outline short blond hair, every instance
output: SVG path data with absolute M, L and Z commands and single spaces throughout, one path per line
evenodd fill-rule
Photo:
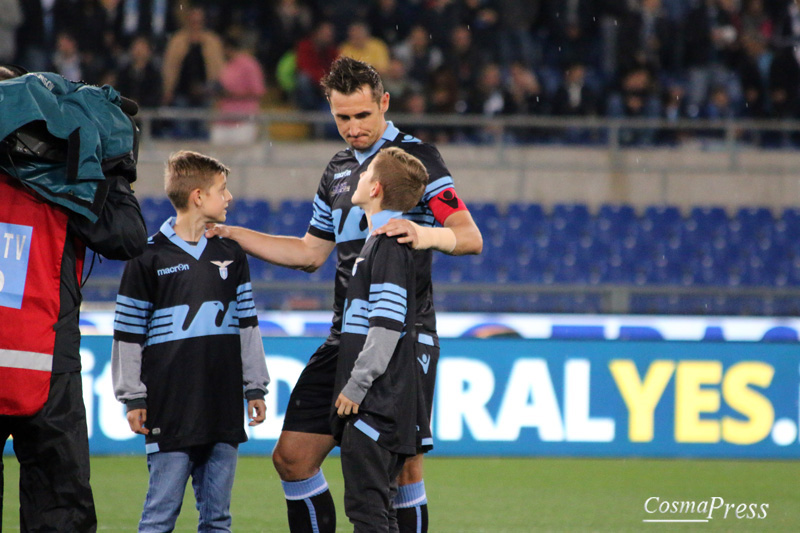
M 212 186 L 216 175 L 221 174 L 227 177 L 231 170 L 215 158 L 196 152 L 183 150 L 173 153 L 169 158 L 166 164 L 165 175 L 165 191 L 175 209 L 187 209 L 190 192 L 196 189 L 206 190 Z
M 384 195 L 381 205 L 383 209 L 395 211 L 406 212 L 415 207 L 421 199 L 427 185 L 429 177 L 427 170 L 419 159 L 398 147 L 389 147 L 378 152 L 373 162 L 373 177 L 383 186 Z

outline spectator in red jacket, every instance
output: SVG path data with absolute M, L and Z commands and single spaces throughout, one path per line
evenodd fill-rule
M 298 43 L 296 50 L 296 76 L 295 99 L 296 103 L 301 109 L 310 110 L 320 109 L 326 102 L 320 87 L 320 81 L 330 68 L 330 66 L 339 54 L 335 39 L 335 29 L 332 23 L 323 20 L 315 27 L 310 36 Z

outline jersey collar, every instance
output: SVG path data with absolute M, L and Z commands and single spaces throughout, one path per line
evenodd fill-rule
M 174 230 L 174 225 L 176 221 L 176 217 L 173 216 L 166 220 L 162 225 L 159 231 L 166 236 L 170 241 L 197 260 L 199 260 L 208 242 L 204 234 L 195 246 L 189 244 L 178 236 Z
M 371 157 L 388 141 L 393 141 L 399 133 L 399 129 L 395 127 L 392 121 L 387 121 L 387 127 L 382 135 L 368 150 L 362 151 L 352 149 L 354 155 L 359 163 L 362 164 Z
M 395 218 L 397 219 L 402 218 L 402 212 L 399 211 L 383 210 L 372 215 L 371 219 L 373 231 L 376 230 L 386 224 L 390 219 Z

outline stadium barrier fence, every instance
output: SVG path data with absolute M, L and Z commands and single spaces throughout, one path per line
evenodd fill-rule
M 765 342 L 639 341 L 492 338 L 488 339 L 443 339 L 433 420 L 434 453 L 443 456 L 525 456 L 775 458 L 796 458 L 800 456 L 798 437 L 800 379 L 796 343 Z M 85 335 L 82 344 L 84 394 L 90 430 L 90 446 L 93 454 L 144 454 L 144 438 L 130 433 L 122 405 L 113 398 L 110 368 L 111 336 Z M 242 454 L 269 455 L 279 434 L 289 393 L 309 356 L 323 339 L 319 337 L 264 337 L 271 382 L 266 423 L 255 428 L 247 428 L 251 440 L 240 448 Z

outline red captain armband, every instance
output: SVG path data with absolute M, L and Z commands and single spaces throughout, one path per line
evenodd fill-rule
M 468 209 L 463 202 L 457 195 L 455 189 L 449 188 L 442 191 L 429 201 L 429 206 L 437 222 L 443 225 L 445 220 L 454 213 L 460 211 Z

